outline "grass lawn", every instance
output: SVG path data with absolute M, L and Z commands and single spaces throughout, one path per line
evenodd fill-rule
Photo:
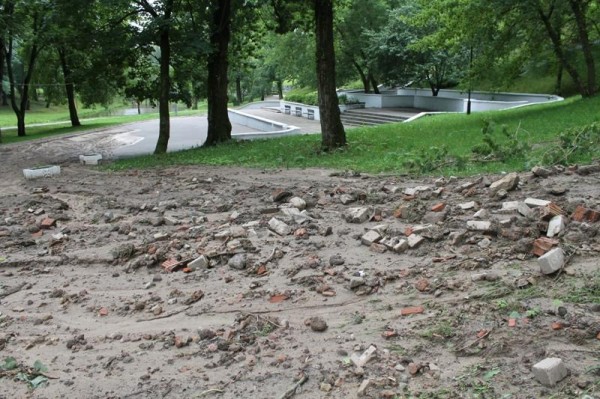
M 200 164 L 213 165 L 232 165 L 262 168 L 321 167 L 376 173 L 405 173 L 413 171 L 406 162 L 413 160 L 412 165 L 434 157 L 440 148 L 446 147 L 448 155 L 439 160 L 439 168 L 433 167 L 426 173 L 467 175 L 476 173 L 521 170 L 527 169 L 539 163 L 545 151 L 557 142 L 558 135 L 566 130 L 600 121 L 600 97 L 589 99 L 573 97 L 563 102 L 526 107 L 512 110 L 476 113 L 469 116 L 462 114 L 445 114 L 426 117 L 411 123 L 383 125 L 374 127 L 347 129 L 348 147 L 328 154 L 320 152 L 320 135 L 308 135 L 266 140 L 246 141 L 235 141 L 210 148 L 193 149 L 159 156 L 146 156 L 117 161 L 108 167 L 112 169 L 141 168 L 170 165 Z M 522 156 L 510 157 L 501 162 L 472 162 L 472 148 L 483 141 L 482 129 L 485 120 L 491 120 L 499 126 L 506 125 L 508 132 L 517 135 L 519 141 L 531 143 L 533 149 Z M 600 148 L 595 147 L 591 152 L 580 157 L 578 161 L 587 162 L 600 156 Z M 463 165 L 444 166 L 444 159 L 461 158 L 465 161 Z M 493 137 L 498 143 L 505 143 L 509 140 L 496 128 Z
M 26 136 L 18 138 L 16 129 L 6 129 L 7 126 L 16 126 L 16 117 L 10 108 L 4 107 L 0 107 L 0 125 L 2 128 L 2 143 L 10 143 L 30 140 L 64 134 L 74 133 L 139 121 L 149 120 L 158 118 L 158 112 L 138 115 L 118 116 L 108 116 L 100 117 L 94 116 L 107 111 L 103 110 L 86 110 L 78 111 L 82 126 L 76 127 L 71 127 L 70 124 L 68 111 L 63 107 L 52 107 L 49 109 L 35 105 L 26 117 Z M 206 104 L 201 104 L 198 110 L 178 110 L 177 116 L 204 115 L 206 112 Z M 31 124 L 38 124 L 41 123 L 50 123 L 53 125 L 43 126 L 27 126 Z M 172 112 L 171 117 L 176 115 Z

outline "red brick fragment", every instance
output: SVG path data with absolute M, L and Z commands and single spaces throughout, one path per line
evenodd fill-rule
M 516 321 L 517 320 L 513 318 L 509 318 L 508 321 L 508 326 L 511 327 L 515 327 L 517 323 Z
M 545 254 L 551 249 L 559 244 L 558 240 L 546 237 L 540 237 L 534 241 L 533 248 L 533 254 L 539 257 Z
M 445 209 L 446 204 L 444 203 L 439 203 L 435 205 L 430 209 L 434 212 L 440 212 Z
M 167 272 L 172 272 L 179 267 L 182 266 L 182 262 L 181 262 L 176 259 L 171 258 L 163 262 L 161 265 Z
M 411 307 L 408 307 L 401 310 L 401 316 L 406 316 L 415 314 L 419 314 L 424 312 L 424 308 L 421 306 L 415 306 Z
M 600 212 L 587 208 L 581 205 L 579 205 L 575 210 L 572 215 L 572 219 L 579 222 L 589 222 L 594 223 L 600 220 Z
M 43 219 L 40 225 L 41 228 L 44 229 L 49 229 L 55 226 L 56 224 L 56 220 L 51 218 L 46 217 L 48 218 Z

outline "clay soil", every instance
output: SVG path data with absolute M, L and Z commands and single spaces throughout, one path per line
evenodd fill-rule
M 76 163 L 74 157 L 87 138 L 0 147 L 3 174 L 0 186 L 0 365 L 14 357 L 18 367 L 0 371 L 0 398 L 300 398 L 412 398 L 579 398 L 600 396 L 600 330 L 599 223 L 571 220 L 577 204 L 600 211 L 600 172 L 582 176 L 571 170 L 554 170 L 546 179 L 523 172 L 518 187 L 502 198 L 490 195 L 489 184 L 502 176 L 479 176 L 463 179 L 374 176 L 318 170 L 258 170 L 199 166 L 114 173 Z M 532 251 L 534 239 L 545 235 L 546 224 L 537 208 L 527 217 L 516 211 L 502 211 L 502 203 L 530 198 L 550 200 L 562 209 L 569 223 L 556 239 L 569 261 L 557 274 L 543 275 Z M 424 242 L 401 253 L 362 242 L 361 237 L 372 228 L 402 240 L 416 228 Z M 548 357 L 561 358 L 570 374 L 554 387 L 541 386 L 531 370 L 534 364 Z M 63 167 L 60 176 L 27 181 L 20 172 L 35 159 L 35 163 L 58 163 Z M 303 223 L 283 214 L 292 196 L 303 199 L 309 219 Z M 482 232 L 467 230 L 466 223 L 482 208 L 481 220 L 492 222 L 493 228 Z M 371 220 L 350 224 L 343 216 L 354 207 L 367 207 Z M 273 217 L 289 225 L 291 234 L 279 235 L 268 227 Z M 208 262 L 200 267 L 183 269 L 202 254 Z M 373 345 L 373 355 L 360 367 L 358 358 Z M 48 380 L 34 388 L 26 380 L 38 376 Z M 441 202 L 445 205 L 440 217 L 430 209 Z M 35 361 L 45 364 L 47 372 L 32 369 Z M 162 265 L 180 262 L 171 273 Z M 459 205 L 472 201 L 476 207 L 464 210 Z M 404 190 L 422 186 L 414 196 Z

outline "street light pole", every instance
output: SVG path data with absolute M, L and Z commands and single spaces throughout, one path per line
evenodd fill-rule
M 473 51 L 473 47 L 471 43 L 470 49 L 469 70 L 469 79 L 468 94 L 467 111 L 467 115 L 471 114 L 471 84 L 472 76 L 471 78 L 472 73 L 472 69 Z

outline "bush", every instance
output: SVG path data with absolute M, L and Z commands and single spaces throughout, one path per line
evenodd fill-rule
M 581 157 L 592 156 L 597 156 L 600 145 L 600 123 L 596 122 L 586 126 L 570 129 L 563 132 L 559 135 L 558 142 L 549 149 L 543 156 L 543 163 L 553 165 L 557 164 L 567 165 L 576 161 Z
M 300 103 L 308 105 L 318 105 L 318 92 L 310 88 L 304 88 L 300 89 L 297 89 L 287 92 L 283 98 L 287 101 Z

